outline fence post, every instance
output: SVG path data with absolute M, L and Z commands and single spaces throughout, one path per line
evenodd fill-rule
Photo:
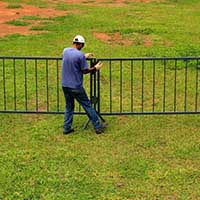
M 90 73 L 90 100 L 93 107 L 97 113 L 100 119 L 104 122 L 105 122 L 105 121 L 101 115 L 100 114 L 100 72 L 98 71 L 96 72 L 94 72 Z M 93 66 L 97 63 L 97 59 L 94 58 L 90 60 L 90 68 L 95 67 Z M 86 129 L 90 121 L 89 118 L 84 124 L 83 129 Z
M 100 90 L 100 70 L 96 72 L 94 72 L 94 75 L 95 87 L 94 91 L 95 107 L 94 107 L 97 112 L 98 115 L 102 122 L 105 122 L 104 118 L 101 116 L 100 105 L 100 93 L 101 95 Z M 93 66 L 99 61 L 95 59 L 93 65 Z

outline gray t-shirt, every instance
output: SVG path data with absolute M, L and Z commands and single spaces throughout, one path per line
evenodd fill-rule
M 63 50 L 62 65 L 62 85 L 63 87 L 76 88 L 81 88 L 83 85 L 83 75 L 82 70 L 88 69 L 88 65 L 84 54 L 80 51 L 75 48 L 66 48 Z

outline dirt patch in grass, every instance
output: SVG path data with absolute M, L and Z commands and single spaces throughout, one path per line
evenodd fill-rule
M 162 2 L 166 0 L 129 0 L 131 1 L 123 0 L 48 0 L 48 2 L 53 3 L 60 3 L 77 4 L 88 5 L 93 6 L 91 5 L 98 6 L 98 5 L 101 6 L 118 7 L 124 6 L 129 4 L 130 3 L 147 3 L 158 2 Z
M 125 4 L 131 2 L 129 3 L 138 2 L 148 3 L 155 2 L 160 2 L 163 0 L 133 0 L 129 1 L 125 0 L 111 0 L 113 1 L 105 0 L 59 0 L 66 3 L 79 3 L 83 4 L 81 3 L 88 4 L 112 4 L 114 7 L 114 4 Z
M 93 33 L 95 37 L 96 39 L 97 37 L 97 39 L 102 41 L 108 44 L 112 44 L 113 45 L 117 44 L 118 45 L 128 46 L 133 45 L 137 45 L 137 43 L 138 42 L 134 41 L 134 37 L 132 40 L 121 36 L 119 32 L 113 33 L 114 34 L 101 33 L 95 32 Z M 141 41 L 140 45 L 142 45 L 146 47 L 150 47 L 153 46 L 153 41 L 152 37 L 148 35 L 146 35 L 142 36 L 143 39 Z
M 98 32 L 94 32 L 93 34 L 95 37 L 96 38 L 100 40 L 109 44 L 114 44 L 123 45 L 127 46 L 125 45 L 129 45 L 133 44 L 133 41 L 127 39 L 122 37 L 119 32 L 118 32 L 111 34 L 104 33 Z
M 0 2 L 0 36 L 4 36 L 10 34 L 21 34 L 25 35 L 30 34 L 37 34 L 45 31 L 36 31 L 30 30 L 32 26 L 32 24 L 27 26 L 16 26 L 8 24 L 5 24 L 8 22 L 12 20 L 17 20 L 25 16 L 36 16 L 45 18 L 61 16 L 64 16 L 68 14 L 73 12 L 74 13 L 78 11 L 74 10 L 76 11 L 67 11 L 57 10 L 50 8 L 40 8 L 29 5 L 20 5 L 20 7 L 18 8 L 8 8 L 8 4 L 5 2 Z M 32 23 L 35 25 L 39 24 L 39 21 L 35 22 Z
M 171 41 L 160 38 L 159 41 L 155 41 L 152 35 L 139 34 L 136 36 L 134 37 L 133 35 L 131 38 L 127 38 L 127 36 L 122 36 L 119 32 L 113 33 L 94 32 L 93 32 L 94 37 L 99 40 L 105 43 L 112 45 L 130 46 L 133 45 L 141 45 L 145 47 L 149 48 L 155 45 L 161 45 L 166 47 L 170 47 L 172 44 L 172 42 Z
M 143 41 L 143 45 L 146 47 L 152 47 L 153 45 L 153 40 L 151 36 L 149 35 L 145 35 Z

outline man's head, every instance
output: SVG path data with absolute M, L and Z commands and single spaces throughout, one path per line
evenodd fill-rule
M 85 41 L 84 37 L 80 35 L 76 35 L 73 40 L 73 45 L 79 50 L 80 50 L 84 47 L 85 43 Z

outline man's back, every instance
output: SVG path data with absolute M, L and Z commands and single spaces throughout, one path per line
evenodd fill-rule
M 74 88 L 78 88 L 82 87 L 83 81 L 83 75 L 82 70 L 84 70 L 88 68 L 88 63 L 87 65 L 86 59 L 83 53 L 75 48 L 65 48 L 63 52 L 62 65 L 62 86 L 65 87 Z

